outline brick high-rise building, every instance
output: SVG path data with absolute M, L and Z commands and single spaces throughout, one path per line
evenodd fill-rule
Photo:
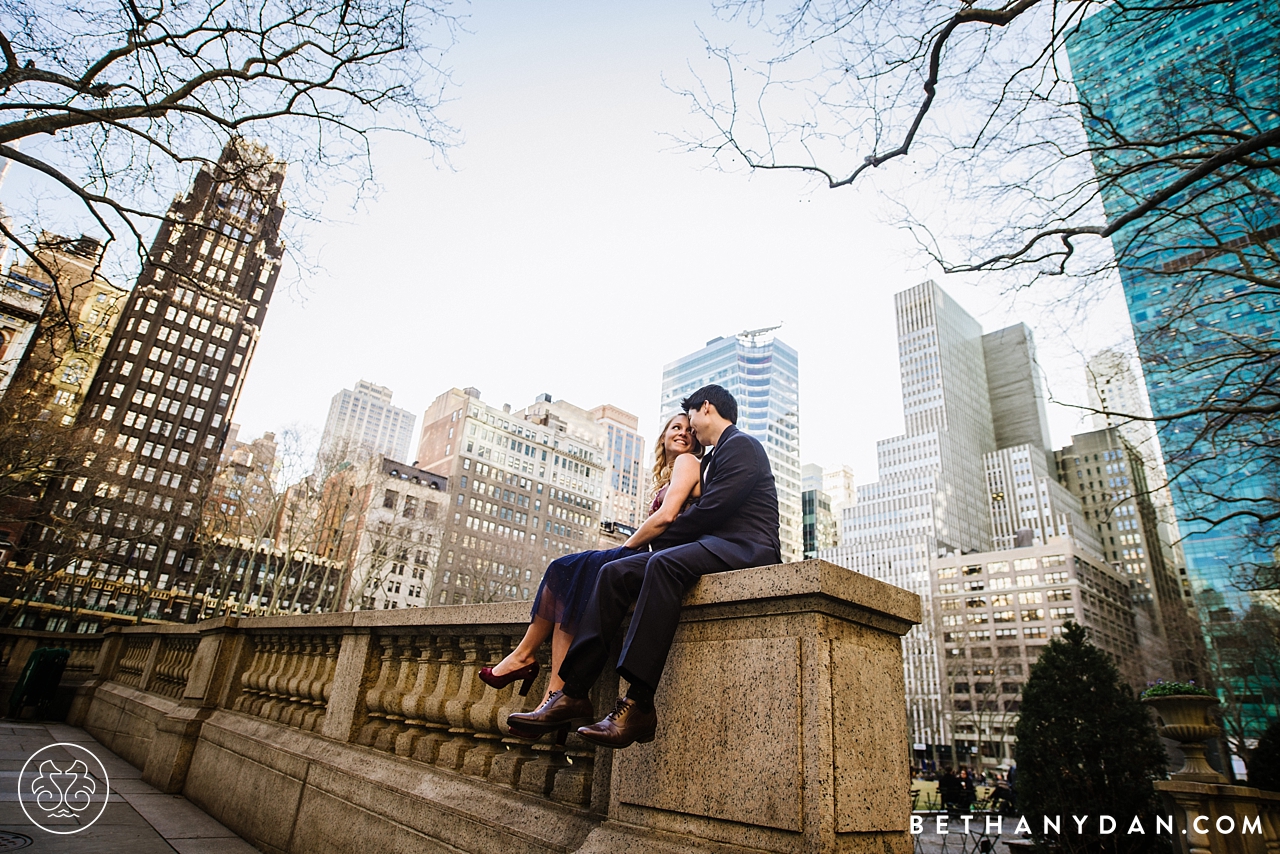
M 78 421 L 93 444 L 81 477 L 69 477 L 49 495 L 53 526 L 81 517 L 88 528 L 89 554 L 70 568 L 92 586 L 121 581 L 148 593 L 126 596 L 121 608 L 139 607 L 173 592 L 195 593 L 192 580 L 179 577 L 190 559 L 184 557 L 200 519 L 200 507 L 219 459 L 244 377 L 255 348 L 284 253 L 278 232 L 284 208 L 279 196 L 285 169 L 260 145 L 237 139 L 227 145 L 216 164 L 203 165 L 186 195 L 176 198 L 158 232 L 137 283 L 123 310 Z

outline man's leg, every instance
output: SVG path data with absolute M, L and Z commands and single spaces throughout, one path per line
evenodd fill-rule
M 560 668 L 560 675 L 565 684 L 565 693 L 572 697 L 586 698 L 608 660 L 609 649 L 627 612 L 641 590 L 647 563 L 654 555 L 650 553 L 642 553 L 605 564 L 601 569 L 596 584 L 586 607 L 578 630 Z
M 693 543 L 654 553 L 647 564 L 633 615 L 619 660 L 618 673 L 648 696 L 627 693 L 645 705 L 658 685 L 675 634 L 684 595 L 702 575 L 729 570 L 731 567 L 700 544 Z
M 653 698 L 675 633 L 684 594 L 704 574 L 732 569 L 700 544 L 691 544 L 654 553 L 647 564 L 636 607 L 619 662 L 618 673 L 630 682 L 627 697 L 619 699 L 613 711 L 598 723 L 578 729 L 579 735 L 590 742 L 616 748 L 624 748 L 637 741 L 653 741 L 657 721 Z

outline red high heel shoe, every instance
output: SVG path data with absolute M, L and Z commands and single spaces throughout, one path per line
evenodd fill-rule
M 540 665 L 536 661 L 524 667 L 501 676 L 495 675 L 491 666 L 481 668 L 478 675 L 481 681 L 490 686 L 497 689 L 503 688 L 515 681 L 523 679 L 523 683 L 519 691 L 520 696 L 527 696 L 540 671 Z

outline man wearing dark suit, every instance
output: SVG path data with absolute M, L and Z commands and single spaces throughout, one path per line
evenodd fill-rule
M 657 725 L 653 699 L 676 630 L 683 597 L 703 574 L 780 563 L 778 506 L 773 474 L 761 442 L 736 428 L 737 403 L 731 394 L 718 385 L 708 385 L 681 401 L 700 443 L 715 447 L 702 460 L 702 495 L 655 540 L 652 551 L 614 561 L 602 568 L 579 629 L 560 668 L 565 690 L 553 693 L 537 711 L 509 715 L 508 723 L 526 730 L 549 731 L 596 717 L 588 693 L 607 662 L 609 647 L 633 602 L 636 608 L 618 661 L 617 672 L 630 683 L 627 696 L 618 700 L 614 710 L 600 722 L 577 729 L 583 739 L 615 748 L 652 740 Z

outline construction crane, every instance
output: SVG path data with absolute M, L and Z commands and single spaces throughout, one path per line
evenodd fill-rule
M 775 326 L 743 331 L 736 336 L 740 339 L 748 338 L 753 346 L 756 343 L 756 339 L 766 334 L 774 331 L 783 327 L 781 322 Z

